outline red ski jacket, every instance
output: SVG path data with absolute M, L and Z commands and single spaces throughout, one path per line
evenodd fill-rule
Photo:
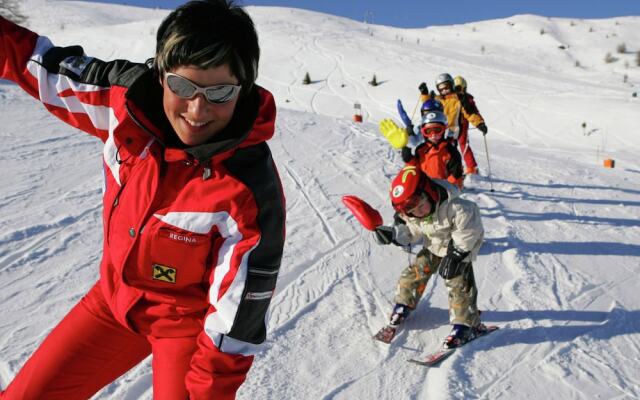
M 446 140 L 443 140 L 437 144 L 426 141 L 415 149 L 415 159 L 411 164 L 418 165 L 423 172 L 432 179 L 442 179 L 460 187 L 462 186 L 462 163 L 460 154 L 454 144 Z
M 160 337 L 197 337 L 198 349 L 193 357 L 186 383 L 192 398 L 232 399 L 243 381 L 256 353 L 266 338 L 266 314 L 275 286 L 284 244 L 285 203 L 280 180 L 266 141 L 273 136 L 276 110 L 272 94 L 258 86 L 238 101 L 231 123 L 210 142 L 199 146 L 185 148 L 177 138 L 163 111 L 162 90 L 157 75 L 146 65 L 120 60 L 105 62 L 86 56 L 80 46 L 54 47 L 49 40 L 0 17 L 0 77 L 14 81 L 60 119 L 98 138 L 104 143 L 103 158 L 105 185 L 103 197 L 103 253 L 98 284 L 116 319 L 134 332 Z

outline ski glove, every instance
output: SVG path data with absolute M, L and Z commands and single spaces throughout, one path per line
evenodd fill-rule
M 393 217 L 394 223 L 395 226 L 402 225 L 406 225 L 406 221 L 401 217 L 399 212 L 395 212 Z
M 409 135 L 407 134 L 406 130 L 399 127 L 397 125 L 393 120 L 389 119 L 382 119 L 379 124 L 379 129 L 382 134 L 387 140 L 393 148 L 397 149 L 401 149 L 402 147 L 407 145 Z
M 447 254 L 442 260 L 439 266 L 439 273 L 441 277 L 448 280 L 454 278 L 458 276 L 462 273 L 466 263 L 463 263 L 462 260 L 468 256 L 470 252 L 465 252 L 458 249 L 454 246 L 453 240 L 451 240 L 448 245 Z
M 481 123 L 476 127 L 484 134 L 482 135 L 486 135 L 488 131 L 488 129 L 485 123 Z
M 395 236 L 393 227 L 381 225 L 376 227 L 373 233 L 375 238 L 378 243 L 382 245 L 386 245 L 390 244 L 394 242 L 394 236 Z
M 418 88 L 421 94 L 424 95 L 429 95 L 428 87 L 427 86 L 425 82 L 422 82 L 419 86 Z
M 405 146 L 405 147 L 402 148 L 401 154 L 402 160 L 406 163 L 410 162 L 414 157 L 412 150 L 410 147 Z

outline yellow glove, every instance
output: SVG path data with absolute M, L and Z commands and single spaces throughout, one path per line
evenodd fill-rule
M 389 119 L 384 119 L 380 121 L 379 128 L 382 135 L 386 138 L 393 148 L 400 149 L 406 145 L 408 141 L 408 136 L 407 132 L 403 129 L 397 126 L 393 120 Z

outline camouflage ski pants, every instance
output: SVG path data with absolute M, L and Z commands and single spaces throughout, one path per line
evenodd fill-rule
M 448 292 L 450 324 L 462 324 L 468 326 L 474 326 L 480 323 L 479 313 L 477 307 L 477 289 L 474 277 L 472 263 L 467 263 L 461 275 L 445 281 Z M 424 248 L 418 254 L 415 262 L 403 270 L 398 281 L 395 297 L 395 303 L 406 305 L 412 309 L 415 309 L 422 295 L 431 276 L 436 272 L 442 259 Z

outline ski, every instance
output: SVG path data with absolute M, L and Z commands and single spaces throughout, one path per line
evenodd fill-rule
M 376 340 L 388 344 L 393 340 L 401 326 L 401 324 L 406 318 L 409 314 L 411 310 L 407 306 L 400 304 L 396 304 L 390 318 L 390 322 L 385 326 L 378 331 L 373 337 Z
M 388 344 L 392 341 L 396 334 L 398 330 L 398 326 L 386 325 L 377 332 L 372 338 L 383 343 Z
M 425 366 L 434 366 L 450 356 L 455 350 L 455 348 L 443 348 L 437 351 L 421 355 L 416 358 L 412 358 L 408 360 L 409 362 Z
M 446 348 L 442 348 L 436 351 L 425 353 L 417 357 L 409 359 L 409 362 L 429 367 L 434 366 L 438 364 L 447 358 L 454 353 L 457 348 L 461 347 L 470 342 L 476 339 L 487 335 L 499 329 L 499 327 L 494 325 L 486 326 L 486 330 L 480 331 L 474 336 L 466 342 L 456 347 Z

